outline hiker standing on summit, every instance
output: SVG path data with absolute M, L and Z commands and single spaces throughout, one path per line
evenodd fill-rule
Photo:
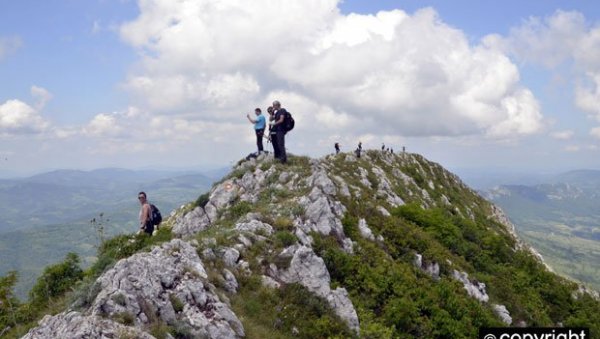
M 247 114 L 247 118 L 250 122 L 250 123 L 254 124 L 254 131 L 255 129 L 258 150 L 258 154 L 264 152 L 263 147 L 263 137 L 266 124 L 265 118 L 262 114 L 261 108 L 255 108 L 256 119 L 251 118 L 249 114 Z
M 287 157 L 285 147 L 285 135 L 286 131 L 284 125 L 284 121 L 287 114 L 288 114 L 284 107 L 282 109 L 280 102 L 276 100 L 273 103 L 273 107 L 274 113 L 270 119 L 272 141 L 274 149 L 274 156 L 282 162 L 280 163 L 287 163 Z
M 154 230 L 154 226 L 151 219 L 151 207 L 147 200 L 146 192 L 138 192 L 138 199 L 141 205 L 140 214 L 139 212 L 140 229 L 151 236 Z

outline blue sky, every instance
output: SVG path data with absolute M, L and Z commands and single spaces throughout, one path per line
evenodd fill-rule
M 251 126 L 244 120 L 245 114 L 278 98 L 295 116 L 299 126 L 289 137 L 288 148 L 294 153 L 318 156 L 332 152 L 333 142 L 341 142 L 343 150 L 351 150 L 359 140 L 373 149 L 384 143 L 399 149 L 404 146 L 450 168 L 496 168 L 547 171 L 600 167 L 600 60 L 600 19 L 600 6 L 590 1 L 335 1 L 227 2 L 148 0 L 46 1 L 0 1 L 0 124 L 0 176 L 24 175 L 57 168 L 91 169 L 101 167 L 153 168 L 205 168 L 229 165 L 253 150 Z

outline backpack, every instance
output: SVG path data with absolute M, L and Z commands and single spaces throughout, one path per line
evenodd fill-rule
M 290 112 L 286 111 L 283 124 L 284 131 L 287 133 L 293 129 L 295 125 L 295 121 L 292 116 Z
M 154 204 L 150 204 L 151 210 L 151 216 L 150 214 L 152 224 L 158 228 L 158 227 L 162 221 L 162 216 L 159 210 Z

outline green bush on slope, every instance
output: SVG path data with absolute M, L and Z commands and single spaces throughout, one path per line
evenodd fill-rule
M 419 187 L 410 189 L 414 192 L 419 189 L 429 189 L 430 181 L 435 185 L 437 193 L 429 192 L 431 197 L 440 201 L 443 194 L 457 205 L 434 204 L 441 207 L 423 208 L 420 200 L 405 187 L 397 186 L 393 189 L 409 204 L 393 209 L 373 194 L 363 194 L 360 198 L 337 197 L 348 209 L 342 221 L 345 234 L 358 243 L 358 249 L 353 256 L 345 253 L 335 238 L 325 238 L 315 235 L 315 251 L 324 258 L 335 285 L 347 288 L 360 316 L 362 335 L 366 337 L 466 337 L 475 337 L 479 326 L 504 326 L 490 308 L 492 304 L 503 304 L 508 308 L 515 324 L 523 321 L 529 326 L 589 326 L 593 335 L 600 335 L 600 304 L 587 295 L 576 298 L 571 297 L 578 286 L 548 271 L 532 254 L 523 250 L 514 251 L 515 242 L 504 226 L 490 219 L 491 206 L 472 191 L 456 182 L 443 179 L 453 177 L 424 159 L 417 159 L 420 165 L 408 165 L 409 161 L 399 164 L 404 173 L 410 173 Z M 333 173 L 342 177 L 350 184 L 359 185 L 353 175 L 359 166 L 368 169 L 374 164 L 390 174 L 391 166 L 382 160 L 381 152 L 370 152 L 371 161 L 361 160 L 356 163 L 347 163 L 341 158 L 334 159 Z M 485 283 L 490 302 L 483 304 L 468 296 L 461 284 L 447 277 L 453 269 L 469 272 L 469 277 Z M 423 261 L 439 263 L 442 275 L 440 281 L 436 282 L 413 265 L 415 253 L 423 254 Z M 367 241 L 360 236 L 357 225 L 360 218 L 364 218 L 374 234 L 383 236 L 383 242 Z M 378 212 L 376 206 L 384 206 L 393 214 L 386 218 Z M 428 177 L 428 173 L 436 173 L 432 178 Z

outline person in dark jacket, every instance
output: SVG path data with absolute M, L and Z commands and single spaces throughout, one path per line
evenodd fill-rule
M 271 135 L 274 148 L 275 158 L 279 159 L 283 163 L 287 163 L 287 157 L 285 147 L 285 137 L 286 131 L 284 126 L 284 122 L 287 112 L 284 107 L 282 109 L 280 102 L 276 100 L 273 103 L 273 109 L 274 113 L 271 119 Z

